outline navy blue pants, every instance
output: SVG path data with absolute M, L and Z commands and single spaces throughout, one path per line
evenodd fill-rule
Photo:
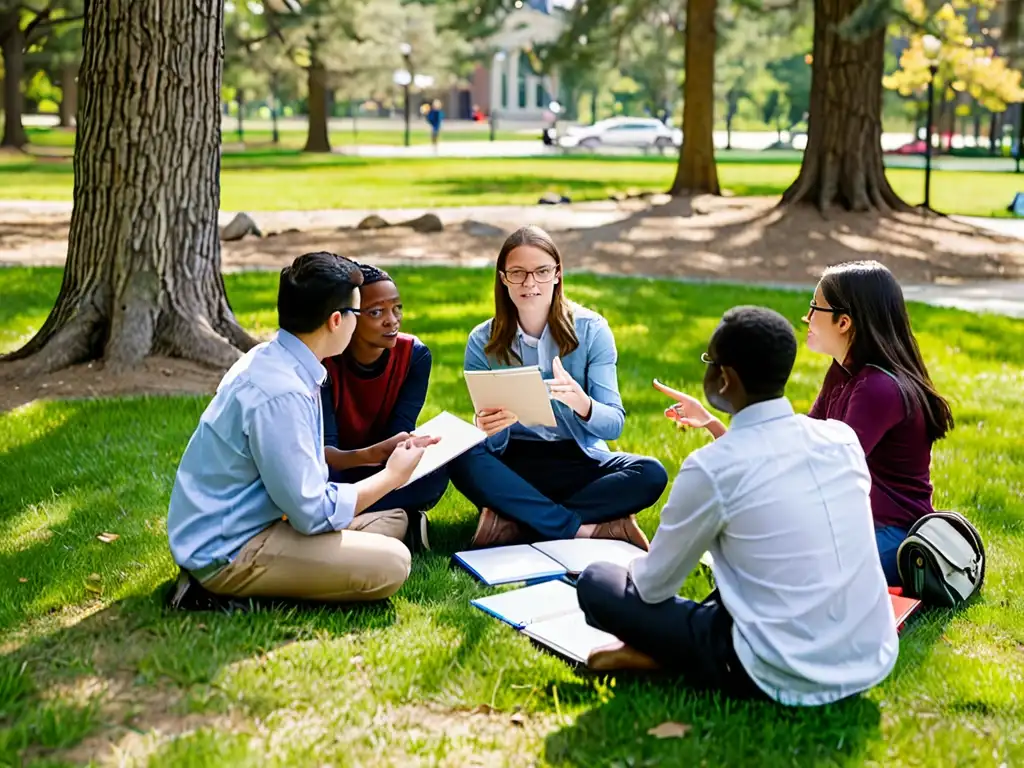
M 908 530 L 893 526 L 875 529 L 876 542 L 884 574 L 889 586 L 901 586 L 902 582 L 899 575 L 897 561 L 897 552 L 900 545 L 908 535 Z
M 599 523 L 623 518 L 649 507 L 659 499 L 668 482 L 667 472 L 657 459 L 622 453 L 607 453 L 599 460 L 587 455 L 574 440 L 551 441 L 511 439 L 504 453 L 497 455 L 479 445 L 449 465 L 452 484 L 477 507 L 488 507 L 531 528 L 544 539 L 572 539 L 582 524 Z
M 371 506 L 365 511 L 377 511 L 391 509 L 402 509 L 406 511 L 426 511 L 435 506 L 441 499 L 448 487 L 449 479 L 444 467 L 403 488 L 396 489 Z M 383 466 L 364 466 L 351 468 L 340 472 L 332 470 L 330 479 L 336 482 L 352 484 L 380 472 Z

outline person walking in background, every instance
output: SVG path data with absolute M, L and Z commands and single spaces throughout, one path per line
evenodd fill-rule
M 435 99 L 432 103 L 431 107 L 426 116 L 426 119 L 431 128 L 431 142 L 436 152 L 438 146 L 439 136 L 445 115 L 440 100 Z

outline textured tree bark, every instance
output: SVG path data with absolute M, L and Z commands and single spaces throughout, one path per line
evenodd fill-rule
M 217 218 L 219 205 L 220 125 L 219 103 L 223 52 L 223 2 L 219 0 L 165 0 L 159 3 L 134 0 L 87 0 L 83 34 L 83 57 L 79 80 L 79 125 L 74 161 L 74 202 L 63 282 L 55 306 L 40 331 L 21 349 L 8 356 L 20 373 L 40 373 L 99 357 L 114 371 L 135 365 L 149 354 L 172 355 L 222 367 L 229 365 L 256 342 L 238 326 L 227 301 L 222 278 Z
M 697 193 L 720 194 L 714 150 L 713 134 L 714 118 L 714 59 L 717 40 L 715 22 L 717 0 L 689 0 L 687 5 L 684 70 L 683 141 L 675 178 L 669 191 L 673 196 Z
M 307 141 L 304 148 L 304 152 L 330 152 L 331 148 L 329 138 L 327 112 L 326 71 L 321 63 L 314 61 L 307 71 L 308 95 L 308 128 Z
M 59 126 L 67 128 L 73 125 L 77 109 L 77 86 L 78 64 L 65 64 L 61 66 L 60 77 L 62 97 L 59 109 Z
M 0 56 L 2 56 L 4 73 L 3 82 L 4 127 L 3 134 L 0 138 L 0 147 L 21 148 L 29 142 L 22 123 L 23 99 L 21 88 L 24 75 L 24 38 L 20 25 L 20 11 L 16 9 L 0 13 Z
M 884 212 L 910 209 L 895 193 L 885 177 L 881 142 L 882 80 L 884 60 L 885 29 L 881 28 L 860 40 L 846 39 L 838 33 L 837 27 L 863 0 L 815 0 L 812 75 L 808 140 L 798 178 L 783 195 L 782 204 L 809 203 L 824 213 L 835 204 L 852 211 L 880 210 Z

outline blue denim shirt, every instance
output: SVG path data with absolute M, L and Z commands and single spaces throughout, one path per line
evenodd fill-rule
M 329 483 L 324 453 L 320 389 L 327 372 L 311 350 L 295 336 L 281 329 L 273 341 L 256 346 L 234 364 L 221 381 L 186 448 L 177 472 L 169 504 L 168 533 L 172 555 L 178 564 L 190 571 L 230 562 L 250 539 L 286 514 L 291 527 L 307 536 L 346 528 L 353 518 L 358 497 L 354 486 Z
M 574 304 L 572 308 L 579 347 L 561 359 L 567 373 L 582 386 L 593 401 L 591 417 L 586 421 L 563 403 L 551 401 L 559 428 L 572 436 L 583 451 L 595 459 L 608 452 L 606 441 L 619 439 L 624 428 L 625 414 L 617 382 L 617 352 L 613 335 L 607 321 L 598 313 Z M 476 327 L 469 336 L 465 356 L 465 370 L 492 370 L 507 367 L 484 354 L 484 349 L 490 338 L 492 319 Z M 557 344 L 546 328 L 537 350 L 538 367 L 550 378 L 553 359 L 560 353 Z M 507 446 L 511 430 L 506 429 L 488 438 L 486 445 L 493 453 L 502 453 Z

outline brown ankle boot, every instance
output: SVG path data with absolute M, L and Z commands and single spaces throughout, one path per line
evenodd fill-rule
M 637 523 L 635 515 L 630 515 L 629 517 L 597 524 L 590 538 L 616 539 L 629 542 L 645 551 L 649 551 L 649 542 L 646 536 Z
M 470 549 L 477 549 L 514 544 L 521 543 L 525 540 L 525 532 L 517 522 L 504 517 L 489 508 L 481 508 L 478 526 L 469 546 Z

